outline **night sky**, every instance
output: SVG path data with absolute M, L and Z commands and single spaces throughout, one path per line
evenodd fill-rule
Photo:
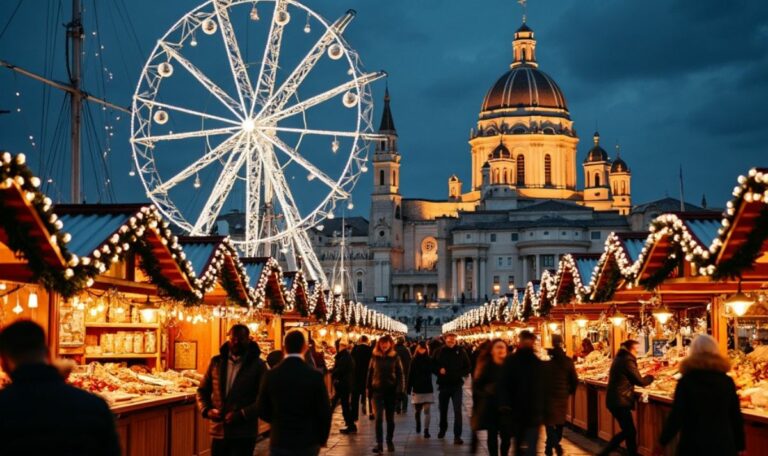
M 753 166 L 768 166 L 765 143 L 768 110 L 768 3 L 754 0 L 658 0 L 654 1 L 530 0 L 527 22 L 536 33 L 539 67 L 555 79 L 564 91 L 579 138 L 579 164 L 590 146 L 593 131 L 598 127 L 605 147 L 613 157 L 617 142 L 633 174 L 633 201 L 637 203 L 679 194 L 678 168 L 683 167 L 686 200 L 698 204 L 705 193 L 710 206 L 723 206 L 738 176 Z M 512 0 L 455 1 L 451 0 L 307 0 L 308 5 L 331 21 L 351 7 L 359 13 L 344 36 L 361 55 L 367 70 L 386 69 L 402 156 L 401 188 L 405 197 L 446 198 L 448 177 L 455 172 L 468 185 L 470 178 L 469 131 L 475 124 L 484 94 L 511 62 L 511 39 L 521 20 L 521 8 Z M 196 1 L 106 0 L 86 0 L 86 87 L 93 93 L 128 106 L 143 64 L 156 40 L 184 13 L 197 5 Z M 0 116 L 0 149 L 27 153 L 35 171 L 55 180 L 47 190 L 56 200 L 68 196 L 66 131 L 55 133 L 63 98 L 56 92 L 45 94 L 41 85 L 0 68 L 0 108 L 12 113 Z M 69 1 L 24 1 L 0 41 L 0 58 L 65 81 L 62 22 L 69 16 Z M 84 172 L 88 201 L 143 201 L 143 189 L 137 177 L 130 178 L 129 115 L 104 112 L 94 105 L 91 143 L 100 142 L 85 153 L 89 162 Z M 356 213 L 367 216 L 371 177 L 368 173 L 355 189 Z M 17 0 L 0 1 L 0 27 L 4 26 L 16 6 Z M 374 83 L 377 106 L 374 122 L 378 125 L 385 82 Z M 112 178 L 113 192 L 97 191 L 97 181 Z M 104 163 L 95 156 L 110 147 Z M 301 197 L 304 179 L 298 180 L 296 193 Z M 98 24 L 99 35 L 91 34 Z

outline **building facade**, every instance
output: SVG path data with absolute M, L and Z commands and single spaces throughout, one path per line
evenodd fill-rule
M 579 140 L 563 93 L 552 77 L 540 70 L 536 55 L 536 40 L 532 29 L 525 22 L 514 34 L 511 66 L 491 87 L 484 98 L 476 126 L 471 131 L 469 141 L 471 182 L 465 184 L 455 175 L 449 177 L 446 199 L 434 200 L 402 197 L 399 178 L 401 166 L 407 166 L 399 148 L 390 95 L 386 93 L 379 132 L 386 138 L 376 144 L 373 156 L 373 187 L 366 248 L 359 237 L 359 259 L 367 258 L 352 275 L 360 278 L 361 296 L 368 301 L 426 301 L 477 302 L 514 289 L 540 276 L 544 269 L 555 268 L 560 255 L 573 252 L 601 252 L 606 236 L 612 231 L 630 231 L 631 173 L 626 161 L 617 156 L 613 160 L 601 145 L 598 132 L 593 135 L 591 146 L 579 168 L 577 148 Z M 315 232 L 312 238 L 322 257 L 333 257 L 334 240 Z M 585 188 L 577 188 L 577 172 L 583 172 Z M 355 220 L 358 235 L 364 230 L 362 220 Z M 323 265 L 330 271 L 336 261 L 328 259 Z

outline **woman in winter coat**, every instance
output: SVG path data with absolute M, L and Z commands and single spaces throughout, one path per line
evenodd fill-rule
M 561 443 L 567 411 L 569 398 L 576 390 L 578 379 L 573 360 L 567 356 L 562 347 L 563 343 L 562 336 L 556 334 L 551 337 L 553 347 L 549 352 L 550 360 L 544 364 L 545 399 L 546 403 L 544 417 L 544 423 L 546 427 L 546 435 L 545 456 L 551 456 L 554 452 L 559 456 L 563 454 Z
M 434 393 L 432 381 L 432 365 L 431 360 L 426 342 L 422 341 L 417 346 L 413 357 L 411 361 L 407 389 L 412 398 L 412 402 L 415 407 L 416 432 L 420 433 L 422 428 L 421 418 L 422 410 L 424 415 L 424 438 L 430 438 L 429 428 L 430 422 L 430 412 L 431 404 L 434 403 Z
M 393 439 L 395 426 L 394 419 L 395 401 L 397 397 L 405 391 L 405 386 L 403 370 L 401 363 L 394 348 L 394 343 L 391 336 L 385 335 L 378 340 L 372 354 L 368 372 L 367 387 L 373 400 L 375 415 L 376 445 L 372 451 L 377 454 L 383 452 L 383 420 L 386 415 L 387 427 L 387 450 L 392 453 L 394 449 Z
M 708 335 L 699 335 L 692 342 L 689 354 L 682 362 L 680 369 L 682 376 L 676 387 L 672 409 L 663 428 L 659 441 L 661 447 L 668 445 L 679 432 L 680 435 L 677 451 L 678 455 L 703 455 L 734 456 L 745 450 L 744 426 L 734 382 L 727 374 L 731 367 L 728 359 L 721 355 L 715 339 Z M 656 453 L 662 452 L 660 447 Z
M 501 428 L 499 406 L 498 391 L 503 373 L 502 365 L 507 357 L 508 351 L 507 343 L 500 339 L 494 339 L 489 345 L 487 350 L 481 351 L 478 355 L 473 381 L 473 406 L 472 427 L 473 431 L 487 430 L 487 444 L 490 456 L 507 455 L 510 447 L 510 434 Z M 499 437 L 502 443 L 499 448 Z

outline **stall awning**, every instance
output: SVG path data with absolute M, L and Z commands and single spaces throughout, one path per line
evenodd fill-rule
M 203 293 L 205 302 L 215 303 L 224 298 L 229 298 L 244 306 L 250 302 L 248 285 L 249 279 L 236 251 L 227 238 L 222 236 L 210 236 L 206 237 L 180 237 L 179 242 L 188 260 L 200 281 L 199 285 Z

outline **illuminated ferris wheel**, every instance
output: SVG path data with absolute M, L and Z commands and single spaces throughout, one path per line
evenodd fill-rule
M 372 102 L 369 84 L 385 76 L 384 72 L 363 72 L 358 55 L 341 36 L 355 15 L 351 10 L 332 23 L 295 0 L 210 0 L 185 15 L 159 39 L 142 71 L 133 99 L 131 140 L 136 169 L 151 200 L 175 224 L 191 235 L 207 235 L 215 231 L 225 208 L 242 215 L 241 235 L 232 237 L 247 256 L 283 256 L 292 268 L 300 255 L 306 270 L 315 279 L 325 280 L 306 231 L 313 226 L 322 229 L 322 220 L 332 217 L 337 204 L 352 208 L 351 191 L 360 174 L 367 171 L 368 140 L 375 139 L 371 122 Z

